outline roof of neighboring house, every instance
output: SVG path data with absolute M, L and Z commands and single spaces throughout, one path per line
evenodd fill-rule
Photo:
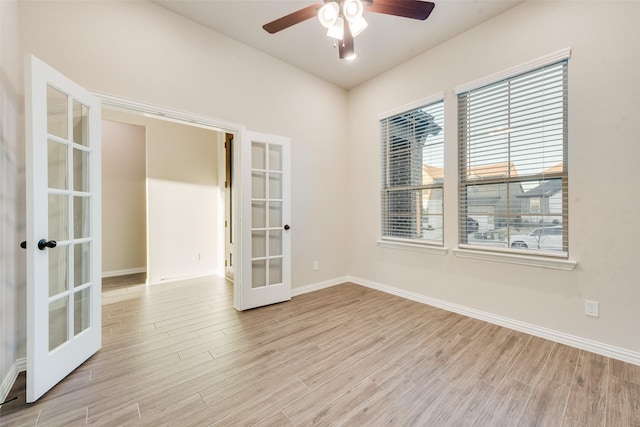
M 505 162 L 503 163 L 499 163 L 470 167 L 468 170 L 468 174 L 469 178 L 487 178 L 504 177 L 508 176 L 517 178 L 518 174 L 514 163 Z
M 553 195 L 562 190 L 562 179 L 554 179 L 550 180 L 543 181 L 537 186 L 516 197 L 522 198 L 543 197 L 549 197 Z
M 498 196 L 477 196 L 467 197 L 466 202 L 467 206 L 495 206 L 501 200 L 501 196 L 497 195 Z
M 469 169 L 469 178 L 489 178 L 510 176 L 517 178 L 518 174 L 514 163 L 504 162 L 506 163 L 498 163 L 473 167 Z M 426 184 L 435 182 L 439 180 L 442 181 L 444 178 L 444 168 L 426 164 L 423 167 L 423 182 Z
M 425 164 L 423 166 L 423 184 L 432 184 L 435 182 L 442 182 L 444 178 L 444 168 L 439 167 Z
M 561 173 L 563 172 L 563 162 L 561 162 L 557 164 L 544 170 L 542 174 Z

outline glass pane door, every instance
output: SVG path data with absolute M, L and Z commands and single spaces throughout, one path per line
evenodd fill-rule
M 93 154 L 87 139 L 87 117 L 88 107 L 52 86 L 47 84 L 47 136 L 48 154 L 47 158 L 48 182 L 48 240 L 56 242 L 47 248 L 49 260 L 49 352 L 54 350 L 88 328 L 90 324 L 90 298 L 91 292 L 90 269 L 90 258 L 92 239 L 90 226 L 91 210 L 90 200 L 91 192 L 89 176 L 90 158 Z
M 35 57 L 30 57 L 27 63 L 25 76 L 26 90 L 25 114 L 26 118 L 27 234 L 27 403 L 36 400 L 98 350 L 101 344 L 100 173 L 100 100 Z
M 291 296 L 291 240 L 290 213 L 291 209 L 290 192 L 290 142 L 289 138 L 248 131 L 241 134 L 241 145 L 239 176 L 240 185 L 236 185 L 235 189 L 241 189 L 240 198 L 240 268 L 235 270 L 234 304 L 237 309 L 242 310 L 290 300 Z
M 251 146 L 252 156 L 251 179 L 252 177 L 251 194 L 252 212 L 251 216 L 252 250 L 251 262 L 252 268 L 251 288 L 256 288 L 281 284 L 283 279 L 282 271 L 283 261 L 283 247 L 282 243 L 284 226 L 283 219 L 283 190 L 282 147 L 279 145 L 253 141 Z

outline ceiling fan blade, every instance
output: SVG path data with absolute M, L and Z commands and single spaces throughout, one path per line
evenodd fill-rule
M 306 7 L 268 23 L 263 26 L 263 29 L 272 34 L 290 27 L 304 21 L 317 16 L 318 11 L 322 4 L 315 4 Z
M 365 10 L 372 12 L 397 16 L 415 19 L 424 20 L 430 15 L 435 5 L 434 3 L 426 1 L 414 0 L 373 0 L 371 4 L 364 6 Z
M 354 39 L 351 31 L 349 26 L 345 21 L 343 40 L 339 42 L 339 59 L 353 59 L 353 55 L 355 55 L 354 44 Z

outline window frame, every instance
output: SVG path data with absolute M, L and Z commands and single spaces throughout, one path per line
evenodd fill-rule
M 380 188 L 380 219 L 379 238 L 377 243 L 379 247 L 388 248 L 394 248 L 412 251 L 440 254 L 446 254 L 447 250 L 444 247 L 444 212 L 445 208 L 444 195 L 444 174 L 442 183 L 416 186 L 416 189 L 439 189 L 442 193 L 442 199 L 441 203 L 443 228 L 442 233 L 442 238 L 439 240 L 432 240 L 420 238 L 406 238 L 388 235 L 384 234 L 386 218 L 384 208 L 384 193 L 389 190 L 385 185 L 385 179 L 389 174 L 388 163 L 385 153 L 387 152 L 388 140 L 382 133 L 383 121 L 405 113 L 409 113 L 416 110 L 438 103 L 442 103 L 443 121 L 441 128 L 443 142 L 442 143 L 442 156 L 444 162 L 445 140 L 444 134 L 445 106 L 445 99 L 444 92 L 440 92 L 382 113 L 378 115 L 379 132 L 380 140 L 380 163 L 381 167 Z
M 571 270 L 575 267 L 576 261 L 569 261 L 569 251 L 568 230 L 569 226 L 568 211 L 568 198 L 567 194 L 568 184 L 568 126 L 565 119 L 564 125 L 563 160 L 563 172 L 555 176 L 545 175 L 544 179 L 562 179 L 562 185 L 564 205 L 562 214 L 565 220 L 564 229 L 564 237 L 566 244 L 561 253 L 537 250 L 520 250 L 509 248 L 508 244 L 503 248 L 495 247 L 487 247 L 466 243 L 463 238 L 465 231 L 464 217 L 468 216 L 468 212 L 462 200 L 463 195 L 467 188 L 477 183 L 465 181 L 462 175 L 458 177 L 459 184 L 458 193 L 459 200 L 458 209 L 458 248 L 453 251 L 455 255 L 463 257 L 489 260 Z M 571 52 L 570 47 L 551 54 L 466 84 L 455 87 L 455 92 L 458 103 L 461 94 L 507 80 L 557 63 L 568 62 Z M 458 138 L 458 148 L 460 156 L 458 160 L 459 175 L 467 164 L 463 153 L 467 145 L 460 128 Z M 536 176 L 525 176 L 510 181 L 500 180 L 499 183 L 504 183 L 533 180 Z M 567 118 L 566 110 L 568 105 L 565 91 L 564 105 L 565 111 L 564 117 Z M 458 125 L 462 128 L 462 117 L 458 117 Z M 482 184 L 490 184 L 489 180 L 482 180 Z

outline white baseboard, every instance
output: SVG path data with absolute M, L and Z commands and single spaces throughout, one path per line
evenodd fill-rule
M 26 370 L 26 358 L 21 358 L 16 360 L 5 377 L 2 380 L 0 384 L 0 403 L 4 402 L 8 397 L 9 393 L 15 382 L 17 378 L 19 373 Z
M 348 276 L 344 281 L 353 283 L 404 298 L 491 323 L 563 344 L 640 366 L 640 353 L 592 340 L 516 320 L 430 297 L 360 278 Z
M 120 276 L 133 274 L 144 273 L 147 271 L 146 267 L 141 267 L 137 268 L 127 269 L 121 270 L 103 271 L 102 273 L 102 277 L 104 278 Z
M 291 292 L 291 296 L 293 297 L 326 288 L 342 284 L 349 281 L 349 277 L 345 276 L 345 277 L 338 278 L 326 281 L 316 283 L 300 287 L 292 288 Z
M 159 279 L 155 279 L 147 278 L 147 285 L 155 285 L 194 280 L 198 280 L 209 277 L 220 277 L 224 278 L 223 276 L 219 276 L 216 272 L 211 271 L 209 272 L 200 273 L 192 275 L 171 277 L 164 277 Z

